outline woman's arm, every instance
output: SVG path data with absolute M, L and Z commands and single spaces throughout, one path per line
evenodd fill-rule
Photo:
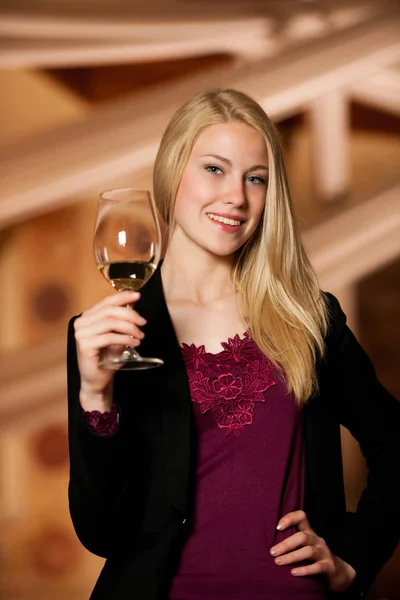
M 70 514 L 78 537 L 83 545 L 94 554 L 107 557 L 114 544 L 114 532 L 118 498 L 122 494 L 126 478 L 123 458 L 124 432 L 120 426 L 113 437 L 98 436 L 84 421 L 79 400 L 80 388 L 80 375 L 78 367 L 74 331 L 74 318 L 69 322 L 68 333 L 67 363 L 68 381 L 68 403 L 70 466 L 69 497 Z
M 330 539 L 330 550 L 355 568 L 359 588 L 366 593 L 384 564 L 392 555 L 400 538 L 400 522 L 398 518 L 398 512 L 400 504 L 400 404 L 382 385 L 377 378 L 372 364 L 369 358 L 345 323 L 345 318 L 338 302 L 333 296 L 329 295 L 333 316 L 333 323 L 338 324 L 332 333 L 334 339 L 330 356 L 331 368 L 336 395 L 335 404 L 340 422 L 347 428 L 359 443 L 366 460 L 369 473 L 367 486 L 360 499 L 355 514 L 350 513 L 345 527 Z
M 70 321 L 68 329 L 68 345 L 67 356 L 70 468 L 69 499 L 71 516 L 77 535 L 84 546 L 93 553 L 106 557 L 116 550 L 117 546 L 121 547 L 122 539 L 116 540 L 116 529 L 122 538 L 121 529 L 117 526 L 121 515 L 120 504 L 125 494 L 129 470 L 134 469 L 135 440 L 128 429 L 131 424 L 124 423 L 122 411 L 118 408 L 121 419 L 113 436 L 106 437 L 98 434 L 85 422 L 82 409 L 103 413 L 111 408 L 114 394 L 114 371 L 102 371 L 98 366 L 99 354 L 102 348 L 110 344 L 140 343 L 141 332 L 136 328 L 145 321 L 134 311 L 122 306 L 132 299 L 128 292 L 107 298 L 81 316 Z M 126 524 L 124 531 L 136 526 Z M 134 514 L 134 499 L 130 519 Z

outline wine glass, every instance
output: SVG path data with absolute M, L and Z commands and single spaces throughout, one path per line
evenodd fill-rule
M 126 188 L 106 191 L 100 195 L 94 234 L 94 256 L 99 270 L 117 291 L 138 291 L 152 276 L 159 262 L 161 250 L 161 233 L 155 205 L 149 191 Z M 154 368 L 162 365 L 163 361 L 158 358 L 143 357 L 133 348 L 127 346 L 121 354 L 121 347 L 111 346 L 104 351 L 99 362 L 100 367 L 115 370 L 140 370 Z

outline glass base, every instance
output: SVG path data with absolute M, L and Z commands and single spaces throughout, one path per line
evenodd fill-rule
M 165 362 L 161 359 L 141 356 L 133 349 L 126 349 L 120 356 L 111 358 L 109 357 L 105 357 L 99 361 L 99 366 L 102 368 L 112 370 L 143 370 L 156 368 L 162 366 Z

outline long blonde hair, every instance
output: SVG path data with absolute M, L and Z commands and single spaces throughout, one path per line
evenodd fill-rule
M 262 218 L 254 234 L 235 254 L 232 269 L 232 278 L 235 288 L 242 298 L 243 309 L 254 341 L 262 351 L 285 375 L 289 392 L 294 394 L 299 404 L 305 403 L 317 390 L 316 359 L 324 355 L 324 338 L 328 325 L 328 310 L 315 274 L 302 246 L 295 222 L 279 136 L 274 126 L 262 108 L 252 99 L 239 91 L 215 89 L 201 93 L 185 104 L 175 113 L 163 136 L 154 167 L 154 193 L 157 206 L 163 219 L 172 229 L 175 200 L 183 172 L 195 142 L 204 129 L 216 123 L 240 122 L 251 126 L 263 136 L 267 147 L 269 164 L 269 176 L 265 207 Z

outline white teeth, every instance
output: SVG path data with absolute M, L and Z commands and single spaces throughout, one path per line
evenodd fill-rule
M 233 219 L 229 219 L 221 216 L 215 215 L 211 213 L 208 213 L 208 216 L 213 220 L 226 224 L 233 226 L 240 226 L 241 222 Z

